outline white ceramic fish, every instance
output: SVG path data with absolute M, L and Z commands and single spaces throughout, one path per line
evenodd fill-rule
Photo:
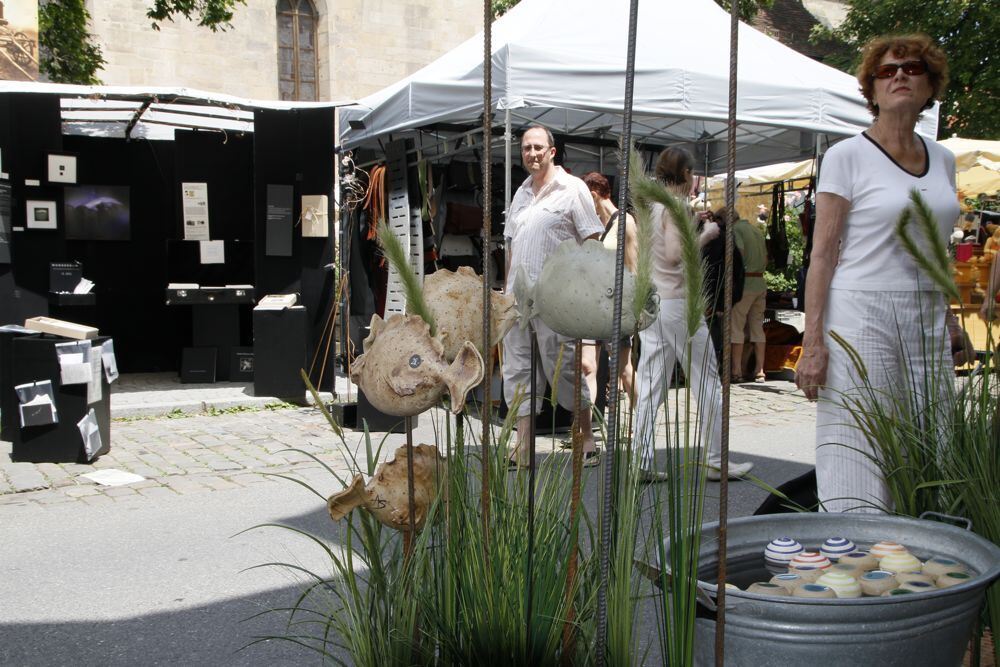
M 423 289 L 424 299 L 435 320 L 438 336 L 443 344 L 445 357 L 450 363 L 460 354 L 464 341 L 471 341 L 483 357 L 485 352 L 482 342 L 482 314 L 483 306 L 482 279 L 469 267 L 463 266 L 454 272 L 441 268 L 424 278 Z M 490 298 L 491 326 L 490 348 L 501 340 L 517 319 L 513 296 L 494 291 Z
M 349 486 L 328 498 L 328 509 L 332 520 L 339 521 L 355 508 L 364 507 L 379 521 L 385 525 L 404 532 L 409 531 L 409 516 L 407 470 L 407 449 L 405 445 L 397 448 L 392 459 L 381 464 L 367 485 L 362 474 L 356 474 Z M 446 478 L 447 463 L 434 445 L 420 444 L 413 447 L 414 507 L 415 526 L 417 531 L 421 530 L 430 508 L 439 493 L 439 482 Z
M 451 398 L 451 411 L 456 414 L 463 411 L 466 393 L 482 381 L 484 374 L 482 358 L 473 343 L 465 341 L 454 361 L 448 364 L 441 341 L 429 334 L 429 325 L 418 316 L 394 314 L 385 322 L 377 314 L 372 317 L 369 334 L 364 343 L 365 352 L 354 361 L 350 378 L 358 385 L 372 405 L 386 414 L 397 416 L 412 416 L 420 413 L 436 404 L 446 390 Z
M 519 268 L 515 277 L 514 290 L 522 327 L 527 326 L 528 319 L 537 316 L 554 331 L 571 338 L 609 340 L 612 335 L 614 296 L 615 251 L 607 248 L 600 241 L 589 239 L 580 244 L 571 239 L 562 242 L 546 260 L 536 284 L 530 285 L 524 271 Z M 635 295 L 635 276 L 625 269 L 622 286 L 621 334 L 625 336 L 637 329 L 632 307 Z M 655 320 L 658 309 L 658 299 L 654 290 L 645 304 L 638 325 L 639 330 L 645 329 Z

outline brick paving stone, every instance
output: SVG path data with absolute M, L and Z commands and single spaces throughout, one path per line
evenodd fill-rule
M 35 501 L 42 505 L 54 505 L 78 502 L 78 499 L 71 496 L 53 494 L 39 499 Z
M 68 487 L 63 490 L 63 494 L 69 497 L 81 497 L 97 495 L 100 492 L 96 486 L 75 486 L 73 487 Z
M 176 497 L 176 492 L 168 487 L 162 486 L 158 486 L 156 487 L 152 487 L 140 489 L 137 492 L 143 496 L 153 498 L 172 497 Z
M 115 501 L 111 498 L 103 495 L 94 495 L 92 496 L 87 496 L 80 498 L 80 501 L 89 505 L 96 506 L 109 505 L 114 504 Z
M 50 483 L 45 479 L 43 475 L 33 468 L 31 464 L 23 463 L 13 464 L 19 467 L 10 467 L 6 472 L 7 477 L 11 486 L 15 492 L 20 493 L 41 489 L 45 489 L 50 487 Z
M 226 479 L 242 486 L 269 482 L 271 480 L 263 473 L 249 472 L 251 473 L 243 473 L 227 476 Z
M 138 494 L 140 490 L 125 486 L 120 486 L 116 487 L 108 487 L 102 490 L 103 495 L 110 497 L 114 497 L 129 496 Z
M 242 486 L 232 481 L 215 476 L 207 476 L 198 480 L 207 487 L 216 490 L 223 490 L 236 488 L 240 488 Z
M 206 486 L 196 479 L 187 477 L 172 477 L 165 480 L 165 484 L 179 494 L 184 494 L 209 490 Z

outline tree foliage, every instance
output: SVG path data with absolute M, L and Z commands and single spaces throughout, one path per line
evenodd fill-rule
M 92 43 L 87 27 L 89 15 L 82 0 L 51 0 L 39 6 L 40 71 L 54 82 L 92 85 L 101 83 L 95 74 L 105 63 L 100 47 Z
M 85 7 L 85 0 L 43 0 L 39 8 L 40 71 L 54 82 L 91 85 L 102 83 L 96 74 L 105 63 L 101 48 L 94 42 L 87 25 L 90 16 Z M 246 0 L 155 0 L 153 6 L 147 13 L 153 30 L 159 30 L 162 22 L 173 21 L 176 15 L 188 20 L 197 20 L 198 25 L 216 31 L 229 29 L 236 7 L 245 4 Z
M 883 34 L 922 32 L 932 37 L 949 57 L 950 83 L 943 97 L 941 111 L 942 136 L 957 135 L 970 138 L 1000 139 L 1000 119 L 995 112 L 1000 99 L 1000 54 L 997 49 L 997 36 L 1000 32 L 1000 14 L 996 0 L 924 0 L 918 3 L 911 0 L 850 0 L 846 21 L 835 31 L 820 31 L 817 37 L 833 36 L 848 44 L 855 55 L 853 62 L 835 63 L 844 70 L 855 71 L 860 55 L 860 47 L 872 38 Z
M 156 30 L 160 29 L 159 23 L 165 21 L 173 21 L 175 13 L 191 21 L 197 16 L 199 26 L 207 27 L 213 31 L 224 30 L 230 27 L 235 8 L 239 5 L 245 4 L 246 0 L 155 0 L 153 8 L 148 11 L 147 15 L 152 21 L 152 27 Z

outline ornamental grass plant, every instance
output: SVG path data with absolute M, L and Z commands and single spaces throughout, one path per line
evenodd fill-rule
M 708 446 L 703 441 L 700 423 L 713 418 L 708 414 L 693 415 L 694 404 L 703 405 L 704 396 L 694 394 L 689 380 L 682 391 L 684 410 L 681 414 L 680 401 L 675 404 L 672 415 L 667 398 L 669 391 L 663 392 L 668 428 L 665 483 L 653 489 L 653 515 L 650 546 L 658 566 L 657 626 L 662 658 L 669 665 L 689 665 L 693 664 L 698 584 L 699 555 L 704 511 Z M 695 359 L 692 350 L 692 337 L 705 321 L 704 266 L 695 222 L 689 210 L 663 184 L 644 176 L 641 169 L 633 169 L 630 186 L 634 195 L 639 225 L 667 224 L 654 219 L 654 204 L 659 204 L 678 230 L 686 292 L 685 312 L 686 340 L 677 342 L 686 347 L 684 374 L 687 379 L 692 377 L 693 364 L 708 364 L 716 362 L 709 345 L 705 348 L 710 358 Z M 669 385 L 673 368 L 664 368 L 660 381 Z

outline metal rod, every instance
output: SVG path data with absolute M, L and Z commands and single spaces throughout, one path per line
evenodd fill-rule
M 578 560 L 578 521 L 577 517 L 580 501 L 583 456 L 582 405 L 582 341 L 578 339 L 575 342 L 574 367 L 574 418 L 571 435 L 572 449 L 572 474 L 570 520 L 571 532 L 569 561 L 567 567 L 567 578 L 565 590 L 565 600 L 567 614 L 563 630 L 563 640 L 561 658 L 561 664 L 568 667 L 573 663 L 572 658 L 576 636 L 574 631 L 575 613 L 573 599 Z
M 715 640 L 715 663 L 717 667 L 723 667 L 725 659 L 725 587 L 727 571 L 727 544 L 729 452 L 729 420 L 732 358 L 731 329 L 732 312 L 734 227 L 736 223 L 735 199 L 736 193 L 735 167 L 736 155 L 736 121 L 738 56 L 739 2 L 731 0 L 727 156 L 727 174 L 725 195 L 727 214 L 727 223 L 725 231 L 724 300 L 722 341 L 723 349 L 720 464 L 719 520 L 718 541 L 717 610 Z
M 411 554 L 416 531 L 415 512 L 414 481 L 413 458 L 413 433 L 412 418 L 408 416 L 404 418 L 404 426 L 406 434 L 407 470 L 408 512 L 408 530 L 405 536 L 410 539 L 404 540 L 404 557 L 408 560 Z
M 603 667 L 606 663 L 607 627 L 607 597 L 613 504 L 616 495 L 614 474 L 618 420 L 618 385 L 621 330 L 622 290 L 624 273 L 625 233 L 624 215 L 627 210 L 627 189 L 629 177 L 629 152 L 631 148 L 631 131 L 633 102 L 638 0 L 631 0 L 630 7 L 625 83 L 623 129 L 619 159 L 619 187 L 618 208 L 621 212 L 623 222 L 617 226 L 617 240 L 610 364 L 609 373 L 612 378 L 607 423 L 606 452 L 603 474 L 603 499 L 600 520 L 600 577 L 597 599 L 597 626 L 595 656 L 597 667 Z
M 525 618 L 526 628 L 526 648 L 528 653 L 525 657 L 526 664 L 531 664 L 532 629 L 533 599 L 533 561 L 534 537 L 535 493 L 536 416 L 535 410 L 537 391 L 537 383 L 536 379 L 538 348 L 534 327 L 529 324 L 529 329 L 531 342 L 530 349 L 529 414 L 528 442 L 529 458 L 528 462 L 529 470 L 529 480 L 527 518 L 528 544 L 526 564 L 526 614 Z
M 484 398 L 481 406 L 482 434 L 481 442 L 482 458 L 481 508 L 483 527 L 483 542 L 487 549 L 490 512 L 489 474 L 490 466 L 490 436 L 492 400 L 491 396 L 492 360 L 490 304 L 491 299 L 490 258 L 490 244 L 492 233 L 492 166 L 491 162 L 492 104 L 492 87 L 491 30 L 493 15 L 491 0 L 484 0 L 483 121 L 483 150 L 481 159 L 483 186 L 482 267 L 482 351 L 486 361 L 484 372 L 483 391 Z

